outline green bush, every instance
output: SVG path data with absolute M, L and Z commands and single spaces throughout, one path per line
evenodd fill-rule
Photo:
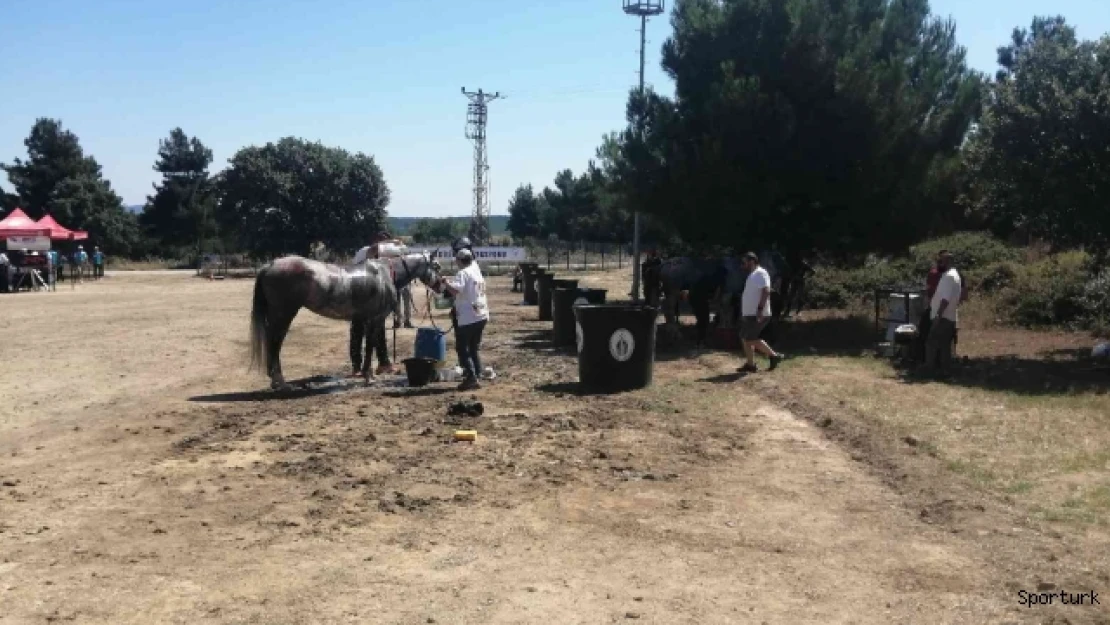
M 924 284 L 925 274 L 915 275 L 907 261 L 903 260 L 890 261 L 882 260 L 872 260 L 864 267 L 849 269 L 830 267 L 818 267 L 807 282 L 807 306 L 811 308 L 844 308 L 864 302 L 872 301 L 875 289 L 887 287 L 910 287 Z
M 1009 245 L 987 233 L 973 232 L 964 232 L 923 242 L 911 248 L 909 252 L 909 260 L 913 269 L 923 277 L 932 266 L 937 254 L 942 250 L 948 250 L 954 257 L 955 266 L 963 273 L 972 274 L 989 265 L 1006 262 L 1016 263 L 1022 260 L 1022 251 Z
M 1001 292 L 999 304 L 1001 310 L 1018 324 L 1032 326 L 1056 325 L 1087 326 L 1098 317 L 1099 311 L 1089 303 L 1098 298 L 1098 285 L 1092 286 L 1092 291 L 1088 294 L 1089 271 L 1088 256 L 1082 252 L 1068 252 L 1055 255 L 1024 267 L 1017 273 L 1012 285 Z
M 956 266 L 967 280 L 971 289 L 995 292 L 1012 285 L 1021 269 L 1022 250 L 1010 246 L 986 233 L 966 232 L 924 242 L 911 248 L 906 256 L 889 260 L 871 258 L 861 267 L 850 268 L 830 267 L 818 267 L 808 283 L 808 306 L 814 308 L 842 308 L 872 300 L 874 289 L 884 287 L 924 287 L 925 280 L 938 252 L 946 249 L 953 254 Z
M 1022 268 L 1019 264 L 1009 261 L 1003 261 L 990 264 L 984 267 L 969 271 L 966 275 L 970 289 L 988 294 L 996 293 L 1014 285 Z

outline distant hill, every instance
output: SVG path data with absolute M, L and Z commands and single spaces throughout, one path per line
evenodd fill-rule
M 389 217 L 389 223 L 390 233 L 399 236 L 408 235 L 417 222 L 428 218 L 422 217 Z M 490 218 L 490 225 L 491 235 L 496 236 L 504 235 L 507 231 L 507 225 L 509 217 L 506 215 L 492 215 Z M 469 223 L 470 217 L 450 217 L 450 219 Z
M 124 207 L 128 212 L 136 214 L 143 212 L 144 205 L 130 205 Z

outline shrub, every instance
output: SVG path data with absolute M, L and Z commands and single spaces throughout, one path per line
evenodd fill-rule
M 1087 281 L 1084 287 L 1080 303 L 1085 312 L 1089 326 L 1103 332 L 1110 326 L 1110 270 L 1104 270 L 1096 276 Z
M 1056 255 L 1029 265 L 1018 271 L 1012 285 L 1002 291 L 999 304 L 1004 312 L 1015 322 L 1022 325 L 1089 325 L 1097 315 L 1097 311 L 1090 308 L 1087 300 L 1088 274 L 1088 259 L 1086 254 L 1081 252 L 1069 252 Z M 1098 286 L 1094 286 L 1090 297 L 1097 298 Z
M 973 232 L 963 232 L 923 242 L 909 249 L 909 259 L 913 270 L 924 278 L 939 252 L 946 249 L 953 255 L 956 267 L 963 273 L 973 274 L 989 265 L 1006 262 L 1015 263 L 1022 260 L 1022 250 L 1015 248 L 987 233 Z
M 989 294 L 1000 292 L 1004 289 L 1012 286 L 1015 282 L 1022 267 L 1016 263 L 1009 261 L 1003 261 L 990 264 L 979 269 L 969 271 L 966 277 L 969 283 L 969 287 L 974 290 Z
M 836 309 L 845 308 L 853 298 L 845 288 L 843 275 L 845 271 L 840 269 L 825 267 L 817 267 L 807 282 L 806 289 L 806 306 L 810 308 L 831 308 Z
M 830 267 L 818 267 L 807 283 L 807 308 L 843 308 L 872 300 L 875 288 L 913 286 L 924 282 L 924 274 L 915 277 L 907 261 L 872 260 L 864 267 L 849 269 Z

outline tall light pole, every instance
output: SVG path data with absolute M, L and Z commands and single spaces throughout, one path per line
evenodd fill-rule
M 468 99 L 466 137 L 474 142 L 474 167 L 473 208 L 472 221 L 469 234 L 477 245 L 487 245 L 490 239 L 489 218 L 490 211 L 489 200 L 490 188 L 488 174 L 489 170 L 486 135 L 486 129 L 488 118 L 488 103 L 502 97 L 500 93 L 487 93 L 480 89 L 476 92 L 467 92 L 464 86 L 461 91 Z
M 640 52 L 639 75 L 639 92 L 642 99 L 644 92 L 644 84 L 646 39 L 646 29 L 648 18 L 662 14 L 665 10 L 664 0 L 622 0 L 624 13 L 640 17 Z M 632 298 L 637 302 L 640 298 L 640 219 L 639 210 L 634 210 L 633 261 L 633 273 Z

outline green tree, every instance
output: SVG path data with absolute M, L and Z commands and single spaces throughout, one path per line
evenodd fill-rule
M 418 220 L 411 230 L 411 235 L 415 243 L 443 243 L 451 241 L 467 233 L 468 225 L 468 220 L 447 217 L 449 218 L 427 218 Z
M 982 78 L 966 67 L 963 48 L 956 44 L 954 23 L 930 17 L 927 0 L 677 0 L 672 17 L 674 33 L 663 46 L 663 67 L 676 83 L 676 97 L 632 93 L 628 107 L 629 126 L 621 135 L 615 175 L 629 204 L 660 218 L 690 243 L 751 247 L 776 243 L 783 249 L 815 249 L 839 253 L 901 248 L 928 233 L 937 213 L 953 210 L 937 203 L 955 195 L 936 186 L 954 184 L 958 177 L 945 176 L 945 164 L 954 159 L 978 110 Z
M 148 237 L 164 248 L 195 246 L 197 254 L 201 252 L 204 242 L 217 236 L 216 217 L 215 213 L 217 200 L 216 187 L 209 173 L 209 167 L 212 161 L 212 151 L 196 138 L 190 138 L 179 128 L 175 128 L 166 139 L 159 141 L 158 159 L 153 168 L 162 175 L 162 180 L 155 187 L 155 194 L 148 197 L 139 221 Z
M 313 244 L 319 242 L 331 249 L 356 249 L 385 226 L 390 193 L 382 172 L 371 156 L 294 138 L 284 138 L 276 143 L 243 148 L 231 159 L 229 168 L 222 172 L 220 210 L 222 225 L 238 233 L 239 244 L 259 257 L 288 253 L 308 254 Z
M 48 211 L 61 223 L 70 228 L 87 230 L 94 244 L 102 246 L 108 254 L 129 255 L 140 242 L 136 220 L 124 207 L 121 199 L 102 176 L 101 167 L 93 157 L 85 155 L 75 134 L 64 129 L 60 120 L 39 118 L 24 143 L 28 153 L 27 161 L 16 158 L 13 163 L 0 165 L 7 174 L 21 205 L 31 217 L 37 219 Z
M 507 228 L 514 238 L 521 239 L 539 237 L 544 234 L 541 230 L 542 220 L 542 199 L 535 194 L 532 185 L 519 185 L 510 201 L 508 209 L 509 217 Z
M 1061 18 L 1034 18 L 1031 30 L 1015 29 L 1010 45 L 1000 48 L 998 58 L 1001 68 L 992 84 L 982 121 L 970 142 L 969 161 L 975 183 L 969 204 L 998 228 L 1017 228 L 1061 246 L 1087 246 L 1103 261 L 1110 246 L 1110 212 L 1106 209 L 1110 192 L 1110 54 L 1110 35 L 1096 42 L 1078 40 L 1074 29 Z

